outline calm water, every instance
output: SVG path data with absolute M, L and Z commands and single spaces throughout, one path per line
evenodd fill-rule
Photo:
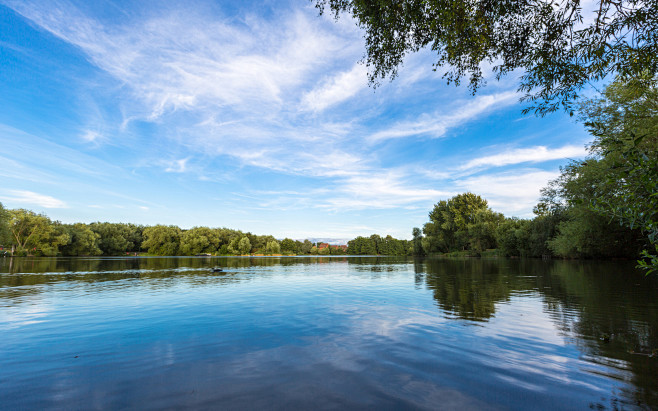
M 238 409 L 658 409 L 658 281 L 634 271 L 632 263 L 501 260 L 422 260 L 385 258 L 158 258 L 0 259 L 0 409 L 161 409 L 165 408 Z M 211 273 L 209 267 L 225 266 L 225 273 Z

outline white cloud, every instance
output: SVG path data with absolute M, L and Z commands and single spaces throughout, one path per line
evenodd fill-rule
M 317 112 L 325 109 L 328 107 L 348 99 L 353 96 L 359 91 L 367 87 L 367 70 L 365 66 L 361 64 L 355 64 L 353 68 L 349 71 L 340 73 L 334 76 L 323 84 L 309 92 L 302 97 L 302 110 L 308 110 Z
M 187 169 L 187 163 L 189 160 L 189 158 L 183 158 L 185 159 L 181 159 L 173 161 L 169 164 L 169 165 L 165 170 L 166 172 L 181 173 L 185 172 Z
M 462 105 L 449 114 L 437 112 L 430 115 L 424 114 L 414 121 L 398 123 L 387 129 L 373 134 L 369 136 L 369 140 L 375 142 L 383 140 L 425 135 L 434 138 L 438 138 L 444 135 L 448 129 L 457 127 L 467 122 L 475 119 L 479 116 L 489 111 L 504 108 L 515 103 L 518 99 L 518 94 L 513 91 L 508 91 L 496 94 L 479 96 L 471 102 Z
M 81 49 L 92 63 L 112 76 L 121 84 L 120 95 L 115 97 L 124 121 L 116 126 L 125 132 L 136 119 L 159 123 L 165 131 L 163 138 L 190 151 L 215 156 L 226 155 L 243 163 L 293 174 L 319 171 L 319 175 L 341 175 L 349 165 L 342 157 L 360 162 L 358 153 L 348 156 L 342 140 L 350 128 L 350 119 L 331 123 L 313 116 L 307 118 L 308 111 L 321 111 L 348 99 L 368 84 L 363 66 L 354 64 L 361 52 L 360 33 L 352 27 L 341 31 L 331 18 L 319 18 L 312 6 L 272 16 L 268 19 L 250 15 L 229 19 L 188 9 L 166 9 L 146 15 L 134 15 L 125 21 L 111 22 L 88 17 L 67 2 L 54 2 L 44 9 L 37 1 L 9 1 L 16 11 L 54 35 Z M 186 162 L 165 166 L 168 173 L 188 170 Z M 96 141 L 100 134 L 88 130 L 82 137 L 89 141 Z M 316 79 L 327 78 L 319 87 Z
M 138 121 L 152 122 L 147 128 L 158 136 L 152 152 L 145 152 L 141 166 L 132 168 L 149 167 L 155 164 L 160 172 L 195 174 L 204 181 L 217 181 L 244 165 L 262 168 L 260 171 L 294 175 L 295 184 L 305 178 L 322 190 L 295 190 L 287 198 L 264 200 L 263 204 L 289 209 L 316 206 L 329 210 L 420 208 L 457 193 L 443 186 L 429 185 L 426 178 L 412 178 L 408 168 L 405 172 L 381 165 L 386 161 L 363 142 L 418 136 L 440 138 L 448 131 L 517 102 L 518 94 L 510 90 L 445 104 L 436 101 L 436 111 L 384 128 L 380 115 L 386 112 L 393 118 L 398 105 L 416 91 L 411 84 L 427 81 L 427 93 L 442 90 L 430 84 L 441 76 L 431 70 L 431 53 L 411 58 L 393 85 L 383 84 L 375 94 L 361 92 L 367 86 L 366 67 L 354 63 L 362 54 L 363 41 L 353 22 L 344 17 L 336 25 L 331 18 L 318 18 L 315 9 L 300 9 L 268 16 L 267 19 L 254 16 L 233 16 L 229 19 L 213 13 L 163 8 L 148 15 L 133 12 L 129 19 L 111 22 L 84 15 L 67 2 L 54 0 L 46 6 L 35 0 L 9 1 L 12 8 L 45 30 L 80 49 L 91 63 L 111 76 L 112 106 L 118 106 L 115 129 L 127 137 L 140 133 Z M 485 157 L 469 162 L 469 167 L 510 164 L 512 157 L 538 162 L 551 155 L 557 156 L 559 149 L 533 154 L 529 148 Z M 85 129 L 80 137 L 89 142 L 114 143 L 114 134 L 105 122 L 85 118 Z M 117 171 L 106 164 L 99 166 L 93 161 L 84 161 L 85 174 L 106 172 L 108 179 Z M 341 110 L 341 103 L 356 101 L 357 114 Z M 462 180 L 477 188 L 479 180 Z M 379 124 L 374 134 L 366 124 Z M 70 169 L 82 166 L 59 161 Z M 98 82 L 108 81 L 108 76 L 99 76 Z M 221 163 L 214 175 L 210 168 Z M 139 135 L 152 144 L 154 139 Z
M 10 196 L 3 197 L 3 200 L 13 203 L 33 205 L 45 208 L 67 208 L 66 203 L 60 200 L 50 196 L 24 190 L 9 190 Z
M 94 142 L 100 138 L 101 138 L 101 134 L 95 131 L 89 130 L 85 130 L 83 134 L 81 135 L 81 139 L 87 142 Z
M 425 206 L 434 202 L 439 198 L 446 197 L 455 194 L 448 192 L 431 188 L 417 188 L 409 184 L 409 177 L 400 172 L 392 171 L 385 172 L 377 171 L 378 172 L 362 173 L 346 178 L 337 188 L 333 196 L 319 206 L 323 208 L 342 210 L 367 209 L 414 208 L 420 205 Z
M 456 181 L 458 185 L 487 199 L 491 208 L 508 216 L 531 217 L 530 211 L 537 202 L 540 196 L 540 191 L 549 181 L 558 177 L 560 173 L 534 169 L 525 169 L 506 173 L 491 174 L 473 177 Z
M 309 80 L 309 76 L 317 69 L 317 62 L 330 59 L 333 52 L 339 56 L 343 42 L 318 26 L 317 19 L 309 22 L 309 15 L 302 12 L 294 13 L 283 21 L 268 21 L 252 16 L 245 18 L 242 25 L 229 24 L 220 16 L 205 16 L 189 10 L 177 10 L 155 16 L 145 16 L 136 24 L 110 25 L 82 14 L 72 6 L 54 2 L 47 11 L 30 1 L 9 2 L 19 12 L 53 34 L 80 48 L 92 62 L 124 83 L 146 106 L 145 119 L 154 120 L 171 111 L 233 106 L 241 108 L 245 105 L 272 108 L 281 104 L 283 94 Z
M 587 155 L 587 149 L 583 146 L 567 145 L 559 148 L 550 149 L 545 146 L 540 146 L 515 149 L 489 156 L 480 157 L 469 161 L 460 167 L 460 170 L 464 170 L 491 166 L 495 167 L 530 162 L 537 163 L 551 160 L 571 158 L 579 158 Z

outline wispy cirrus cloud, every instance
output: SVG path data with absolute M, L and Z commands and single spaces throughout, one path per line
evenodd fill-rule
M 578 158 L 586 156 L 588 152 L 584 146 L 571 145 L 567 145 L 562 147 L 552 149 L 545 146 L 538 146 L 526 148 L 519 148 L 505 151 L 494 155 L 479 157 L 471 160 L 459 167 L 460 170 L 468 170 L 477 168 L 492 167 L 497 167 L 528 162 L 535 163 L 559 159 Z
M 219 201 L 245 204 L 266 213 L 268 208 L 287 211 L 312 210 L 317 214 L 308 221 L 321 221 L 322 213 L 361 210 L 409 214 L 469 188 L 504 204 L 530 204 L 538 197 L 536 186 L 545 184 L 548 176 L 534 169 L 535 182 L 512 174 L 469 177 L 488 168 L 566 158 L 579 151 L 573 145 L 551 148 L 535 145 L 463 160 L 463 165 L 455 164 L 455 158 L 472 152 L 476 144 L 502 144 L 484 133 L 468 135 L 460 127 L 506 109 L 506 118 L 519 97 L 512 84 L 500 84 L 473 98 L 463 89 L 444 88 L 441 73 L 430 70 L 435 54 L 427 49 L 409 57 L 394 83 L 385 82 L 374 92 L 367 89 L 366 67 L 357 63 L 363 52 L 362 34 L 346 15 L 336 23 L 329 16 L 320 17 L 304 0 L 260 11 L 201 0 L 190 6 L 172 2 L 156 8 L 120 5 L 129 10 L 125 18 L 108 18 L 105 6 L 78 0 L 0 0 L 39 28 L 45 37 L 55 37 L 66 44 L 63 55 L 73 55 L 73 65 L 79 65 L 80 54 L 91 64 L 80 87 L 82 114 L 73 138 L 61 142 L 61 150 L 40 150 L 41 143 L 4 145 L 12 152 L 0 150 L 3 159 L 13 159 L 12 166 L 0 167 L 0 173 L 37 184 L 39 180 L 60 181 L 61 188 L 78 179 L 95 179 L 90 185 L 101 187 L 114 183 L 118 174 L 125 175 L 110 197 L 130 196 L 154 198 L 148 213 L 155 213 L 162 203 L 172 207 L 183 195 L 176 195 L 177 184 L 201 198 L 208 193 L 223 192 Z M 244 207 L 228 207 L 214 214 L 222 217 L 244 212 Z M 455 132 L 460 139 L 429 141 Z M 502 192 L 494 196 L 487 182 L 498 185 Z M 52 144 L 59 136 L 40 135 Z M 84 203 L 103 204 L 101 198 L 89 199 Z M 179 212 L 191 206 L 181 204 L 175 215 L 191 214 Z M 165 186 L 158 199 L 157 185 Z M 507 186 L 515 186 L 516 193 L 506 191 Z M 514 139 L 503 141 L 516 147 Z
M 187 158 L 171 161 L 165 169 L 165 172 L 180 173 L 181 173 L 185 172 L 187 168 L 187 164 L 189 160 L 189 156 L 188 158 Z
M 361 90 L 367 87 L 367 70 L 363 64 L 355 64 L 351 70 L 339 73 L 326 81 L 318 87 L 305 94 L 302 98 L 302 110 L 308 110 L 317 112 L 325 109 L 328 107 L 346 100 L 352 97 Z
M 65 202 L 54 197 L 25 190 L 9 190 L 9 196 L 0 197 L 5 201 L 9 201 L 13 203 L 24 204 L 32 206 L 36 206 L 46 208 L 67 208 L 68 206 Z
M 475 119 L 487 112 L 493 110 L 501 109 L 517 102 L 519 96 L 517 92 L 513 91 L 508 91 L 500 93 L 478 96 L 472 101 L 461 105 L 448 113 L 440 112 L 436 112 L 431 115 L 424 114 L 414 121 L 402 122 L 396 124 L 384 130 L 374 133 L 367 138 L 372 142 L 416 136 L 426 136 L 432 138 L 437 138 L 441 137 L 451 128 L 457 127 L 462 124 Z
M 456 194 L 447 191 L 424 187 L 415 186 L 409 183 L 412 177 L 399 170 L 391 170 L 376 175 L 364 173 L 348 177 L 338 186 L 332 196 L 319 203 L 319 207 L 337 210 L 374 209 L 407 208 L 415 208 L 431 204 L 439 199 Z
M 93 64 L 120 82 L 122 92 L 117 101 L 125 118 L 116 128 L 126 130 L 133 121 L 140 120 L 158 124 L 166 133 L 163 137 L 185 147 L 187 151 L 227 156 L 250 165 L 292 173 L 316 169 L 317 159 L 329 156 L 333 161 L 323 161 L 321 167 L 331 174 L 341 174 L 346 166 L 331 153 L 350 152 L 342 149 L 344 132 L 321 119 L 305 117 L 305 113 L 323 111 L 353 97 L 362 88 L 367 87 L 366 70 L 360 65 L 354 65 L 360 52 L 358 30 L 337 31 L 331 19 L 319 18 L 311 7 L 265 19 L 256 15 L 246 15 L 237 20 L 188 9 L 173 9 L 133 16 L 125 21 L 104 21 L 85 14 L 69 1 L 54 1 L 46 9 L 37 1 L 9 1 L 10 6 L 48 32 L 79 48 Z M 84 141 L 97 141 L 99 134 L 86 130 L 81 134 Z
M 102 136 L 99 132 L 91 130 L 85 130 L 81 136 L 82 141 L 90 142 L 91 143 L 96 141 L 101 138 L 102 138 Z
M 472 177 L 456 181 L 457 185 L 467 190 L 478 194 L 487 199 L 492 208 L 507 215 L 514 215 L 524 217 L 531 217 L 530 211 L 537 202 L 540 195 L 540 191 L 549 181 L 559 177 L 559 172 L 546 171 L 538 169 L 524 169 L 511 172 L 489 174 Z

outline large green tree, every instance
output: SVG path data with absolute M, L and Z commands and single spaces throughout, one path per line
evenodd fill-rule
M 412 250 L 412 254 L 415 256 L 421 256 L 425 255 L 422 244 L 422 240 L 423 238 L 421 229 L 415 226 L 412 230 L 412 234 L 413 238 L 412 243 L 413 245 Z
M 157 226 L 145 227 L 143 234 L 144 240 L 142 244 L 143 248 L 147 249 L 149 254 L 164 256 L 173 256 L 178 255 L 179 251 L 181 232 L 181 228 L 174 226 L 155 225 Z
M 648 72 L 651 76 L 658 73 L 658 2 L 637 0 L 596 0 L 593 14 L 583 11 L 580 0 L 313 0 L 322 13 L 328 8 L 336 18 L 343 12 L 350 13 L 365 32 L 366 53 L 364 59 L 370 70 L 369 77 L 373 84 L 386 77 L 394 78 L 407 55 L 427 47 L 436 53 L 435 68 L 445 68 L 447 81 L 457 83 L 467 76 L 473 93 L 483 84 L 483 64 L 491 65 L 497 79 L 518 69 L 522 71 L 519 89 L 526 93 L 524 99 L 535 103 L 527 108 L 541 114 L 561 108 L 569 110 L 584 85 L 615 73 L 629 79 Z
M 182 232 L 180 239 L 180 253 L 184 255 L 208 254 L 212 254 L 216 253 L 220 246 L 220 235 L 218 231 L 205 227 L 196 227 Z
M 500 213 L 494 212 L 487 207 L 481 207 L 475 214 L 473 221 L 467 225 L 468 241 L 468 248 L 479 256 L 484 250 L 496 248 L 497 244 L 496 239 L 496 229 L 505 221 L 505 217 Z
M 642 245 L 642 236 L 640 230 L 619 224 L 604 212 L 593 208 L 592 204 L 598 201 L 601 193 L 597 187 L 610 175 L 608 160 L 591 158 L 584 161 L 575 161 L 563 168 L 560 177 L 553 181 L 542 191 L 544 202 L 554 204 L 562 202 L 562 214 L 563 220 L 558 223 L 556 232 L 552 238 L 547 241 L 547 245 L 555 255 L 573 258 L 584 258 L 637 257 Z
M 231 254 L 240 255 L 245 255 L 250 253 L 252 248 L 252 244 L 248 236 L 244 234 L 244 236 L 235 238 L 230 242 L 228 246 L 228 250 Z
M 491 245 L 489 239 L 494 239 L 495 227 L 494 221 L 501 218 L 493 215 L 486 200 L 472 193 L 465 193 L 454 196 L 448 200 L 440 200 L 429 213 L 430 220 L 424 227 L 423 232 L 426 236 L 423 240 L 423 246 L 427 254 L 441 252 L 456 251 L 477 248 L 481 251 L 483 246 L 487 247 Z
M 24 254 L 51 256 L 57 255 L 59 251 L 59 247 L 68 243 L 70 239 L 69 235 L 62 229 L 61 224 L 57 225 L 52 222 L 47 216 L 23 209 L 9 210 L 10 219 L 9 224 L 13 243 L 19 253 Z
M 101 249 L 104 255 L 120 255 L 130 251 L 140 251 L 136 244 L 132 240 L 141 242 L 141 232 L 138 232 L 138 226 L 126 224 L 105 222 L 94 222 L 89 224 L 89 228 L 100 236 L 99 248 Z
M 251 242 L 247 236 L 245 236 L 240 239 L 238 243 L 238 250 L 241 255 L 245 255 L 250 253 L 252 246 Z
M 581 102 L 579 115 L 594 138 L 590 146 L 590 155 L 585 161 L 573 161 L 561 170 L 561 175 L 543 190 L 542 207 L 551 210 L 561 210 L 562 220 L 555 235 L 547 244 L 558 255 L 572 257 L 636 257 L 643 246 L 645 259 L 640 264 L 651 271 L 658 269 L 658 154 L 658 92 L 656 78 L 645 75 L 630 80 L 618 79 L 605 89 L 601 96 Z
M 289 238 L 285 238 L 281 241 L 280 246 L 280 248 L 282 252 L 290 254 L 297 254 L 301 245 L 301 243 L 293 240 Z
M 75 223 L 77 224 L 65 225 L 64 228 L 69 236 L 69 243 L 61 247 L 62 254 L 68 256 L 93 256 L 100 255 L 103 253 L 99 246 L 101 238 L 99 234 L 93 231 L 88 225 L 81 223 Z
M 280 254 L 281 251 L 281 247 L 278 241 L 274 240 L 271 240 L 266 243 L 265 252 L 265 253 L 270 255 L 273 254 Z
M 593 194 L 589 204 L 593 210 L 615 219 L 625 227 L 641 229 L 645 234 L 649 244 L 644 251 L 645 260 L 643 264 L 649 271 L 658 270 L 658 154 L 658 81 L 655 77 L 646 74 L 630 80 L 619 79 L 606 88 L 600 97 L 585 101 L 581 107 L 582 118 L 595 139 L 591 147 L 592 159 L 582 165 L 582 169 L 588 173 L 598 172 L 603 175 L 590 184 Z
M 517 218 L 507 218 L 499 224 L 495 231 L 496 241 L 499 250 L 504 256 L 515 257 L 521 256 L 523 245 L 523 227 L 529 224 L 529 220 L 521 220 Z
M 4 245 L 8 246 L 11 241 L 11 232 L 9 227 L 10 219 L 10 215 L 8 211 L 3 207 L 2 203 L 0 203 L 0 245 Z

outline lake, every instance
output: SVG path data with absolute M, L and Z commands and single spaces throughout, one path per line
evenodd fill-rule
M 377 257 L 216 257 L 128 258 L 0 258 L 0 409 L 454 409 L 658 409 L 658 281 L 635 270 L 632 262 L 591 262 L 490 259 L 421 259 Z M 223 266 L 224 272 L 212 273 L 213 266 Z

